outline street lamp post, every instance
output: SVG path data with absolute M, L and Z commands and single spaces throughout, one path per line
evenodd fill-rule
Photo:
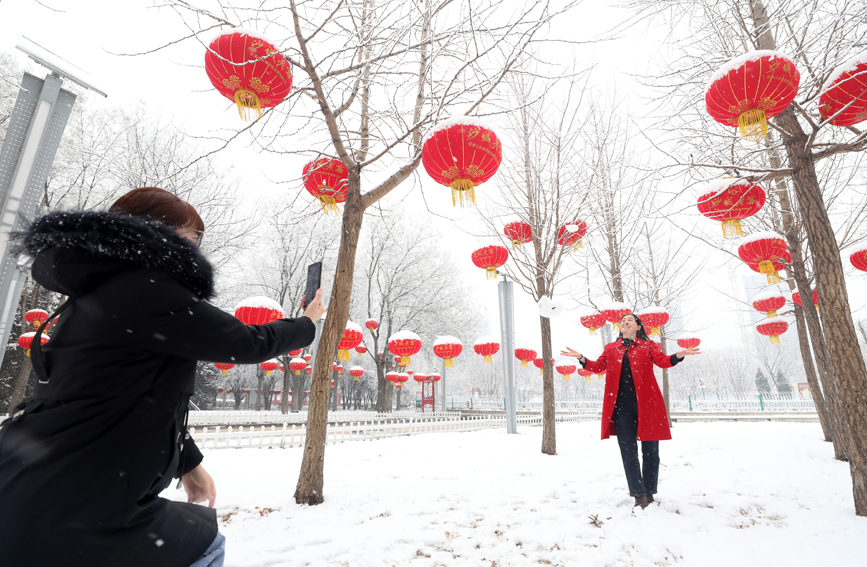
M 513 293 L 513 283 L 504 276 L 504 280 L 498 283 L 501 336 L 501 342 L 503 346 L 506 420 L 508 434 L 517 434 L 516 413 L 516 401 L 514 367 L 514 316 Z

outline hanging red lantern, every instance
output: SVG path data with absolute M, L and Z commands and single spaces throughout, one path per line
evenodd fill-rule
M 398 376 L 397 372 L 390 371 L 392 372 L 386 372 L 385 377 L 393 387 L 394 383 L 395 385 L 395 380 Z
M 302 371 L 307 367 L 307 363 L 304 359 L 300 358 L 294 358 L 290 360 L 289 365 L 290 371 L 293 371 L 296 375 L 300 375 Z
M 423 149 L 422 162 L 428 175 L 441 185 L 450 186 L 452 190 L 453 206 L 460 202 L 462 207 L 472 206 L 475 202 L 474 188 L 492 177 L 502 161 L 502 150 L 500 142 L 495 133 L 477 119 L 468 117 L 461 117 L 441 122 L 430 131 L 423 141 Z
M 566 362 L 568 363 L 557 363 L 556 368 L 557 372 L 563 376 L 564 381 L 570 381 L 570 375 L 576 372 L 577 368 L 575 364 Z
M 281 363 L 279 367 L 280 372 L 285 373 L 285 369 L 284 364 Z
M 867 248 L 863 248 L 855 251 L 850 254 L 850 261 L 853 266 L 858 270 L 867 272 Z
M 540 369 L 540 375 L 543 375 L 544 371 L 544 365 L 543 358 L 541 357 L 537 357 L 533 360 L 534 366 L 535 366 Z M 552 358 L 552 368 L 555 364 L 557 362 L 553 359 Z
M 26 356 L 30 357 L 30 351 L 33 340 L 37 332 L 28 332 L 19 336 L 18 341 L 18 345 L 22 348 L 26 350 Z M 44 345 L 49 339 L 49 336 L 44 334 L 39 335 L 41 339 L 40 343 Z
M 266 297 L 250 297 L 239 303 L 235 310 L 235 316 L 244 323 L 248 325 L 263 325 L 283 318 L 284 314 L 283 310 L 279 303 Z
M 367 348 L 363 345 L 359 345 L 355 347 L 355 351 L 356 351 L 359 357 L 360 357 L 367 352 Z
M 222 375 L 228 375 L 230 369 L 234 368 L 236 364 L 228 363 L 221 363 L 217 362 L 219 363 L 215 363 L 215 367 L 221 371 Z
M 788 328 L 788 323 L 780 317 L 772 317 L 762 321 L 755 326 L 756 330 L 761 334 L 770 337 L 770 343 L 779 345 L 780 341 L 779 335 L 783 334 Z
M 365 371 L 362 367 L 358 366 L 354 366 L 349 370 L 349 374 L 353 377 L 355 381 L 359 381 L 360 377 L 364 375 Z
M 48 312 L 42 309 L 32 309 L 25 312 L 24 317 L 25 321 L 30 324 L 37 328 L 44 322 L 48 320 L 49 316 Z
M 437 382 L 441 380 L 441 375 L 438 373 L 433 373 L 428 375 L 428 379 L 435 381 L 433 382 Z
M 696 349 L 700 344 L 700 338 L 696 335 L 687 333 L 683 333 L 678 337 L 677 342 L 678 346 L 685 349 L 692 350 Z
M 585 378 L 585 382 L 590 382 L 593 374 L 593 372 L 589 370 L 582 368 L 578 368 L 577 373 L 581 376 Z M 600 375 L 600 379 L 602 379 L 602 375 Z
M 312 373 L 312 368 L 311 366 L 307 366 L 304 370 L 307 375 L 311 375 Z
M 338 360 L 344 361 L 348 361 L 351 359 L 349 351 L 359 345 L 363 339 L 363 331 L 360 326 L 351 321 L 348 321 L 343 335 L 338 346 Z
M 398 390 L 402 389 L 403 384 L 409 381 L 410 377 L 407 373 L 398 373 L 395 379 L 395 386 Z
M 597 335 L 596 330 L 600 328 L 606 324 L 606 319 L 602 314 L 594 311 L 590 313 L 580 316 L 580 321 L 583 326 L 589 329 L 589 335 Z
M 777 259 L 772 262 L 772 265 L 775 272 L 783 271 L 784 270 L 788 270 L 792 260 L 791 254 L 787 251 L 782 257 Z M 757 263 L 747 263 L 748 267 L 753 271 L 761 274 L 761 266 Z
M 388 342 L 389 348 L 393 355 L 400 355 L 400 366 L 408 366 L 411 362 L 411 356 L 416 354 L 420 351 L 422 344 L 419 336 L 409 331 L 402 330 L 390 337 Z
M 619 323 L 623 316 L 632 312 L 632 311 L 625 303 L 619 302 L 611 302 L 603 307 L 601 313 L 605 320 L 611 323 L 614 332 L 619 332 Z
M 280 363 L 276 360 L 274 359 L 260 363 L 260 367 L 266 372 L 266 376 L 270 376 L 273 371 L 278 369 Z
M 537 357 L 537 352 L 532 349 L 524 347 L 517 347 L 515 350 L 515 355 L 521 362 L 521 368 L 527 368 L 529 362 L 533 361 Z
M 497 245 L 490 245 L 475 250 L 472 254 L 472 261 L 477 267 L 485 269 L 487 273 L 487 279 L 497 279 L 497 269 L 506 263 L 509 257 L 508 251 L 505 247 Z
M 709 219 L 721 222 L 724 237 L 744 236 L 740 220 L 756 215 L 764 205 L 766 200 L 766 193 L 762 187 L 744 180 L 733 178 L 714 181 L 703 188 L 697 202 L 698 209 L 701 214 Z
M 312 359 L 312 355 L 310 354 L 306 354 L 302 357 L 305 362 L 309 363 Z
M 498 352 L 500 348 L 500 342 L 491 336 L 482 336 L 474 344 L 474 351 L 479 355 L 484 357 L 483 363 L 487 364 L 492 362 L 492 356 Z
M 582 239 L 586 236 L 587 228 L 586 222 L 579 220 L 575 222 L 561 226 L 558 232 L 558 244 L 565 246 L 573 246 L 573 251 L 577 251 L 579 248 L 583 248 Z
M 822 87 L 819 103 L 819 110 L 823 121 L 827 120 L 830 124 L 842 127 L 853 126 L 867 119 L 867 50 L 855 56 L 836 68 Z
M 766 313 L 767 318 L 776 317 L 778 310 L 785 306 L 786 298 L 779 290 L 774 289 L 755 295 L 752 299 L 751 304 L 757 311 Z
M 406 373 L 410 376 L 411 376 L 416 372 L 413 370 L 408 370 Z
M 511 240 L 513 249 L 521 249 L 521 245 L 532 241 L 532 231 L 531 227 L 528 223 L 521 221 L 514 221 L 505 225 L 504 230 L 504 234 Z
M 759 141 L 767 136 L 767 120 L 779 114 L 788 107 L 798 92 L 800 75 L 794 64 L 782 54 L 772 51 L 752 51 L 727 63 L 716 72 L 708 83 L 705 96 L 707 112 L 718 122 L 724 125 L 739 127 L 742 140 Z
M 379 327 L 379 324 L 377 320 L 372 318 L 365 321 L 365 326 L 371 333 Z
M 785 239 L 781 235 L 771 232 L 761 232 L 742 238 L 737 253 L 744 262 L 758 264 L 760 273 L 765 274 L 769 284 L 780 283 L 780 278 L 774 266 L 774 262 L 784 257 L 787 252 Z
M 427 376 L 423 374 L 416 373 L 413 377 L 413 378 L 416 382 L 420 384 L 425 381 L 427 380 Z
M 644 325 L 645 329 L 650 328 L 649 335 L 652 336 L 661 336 L 661 332 L 660 328 L 668 323 L 670 319 L 669 313 L 662 307 L 654 305 L 647 308 L 637 314 Z
M 292 350 L 287 353 L 287 356 L 294 358 L 298 357 L 302 354 L 303 350 L 304 349 L 298 349 L 296 350 Z
M 433 353 L 437 356 L 444 359 L 444 367 L 453 367 L 453 359 L 462 353 L 462 344 L 458 338 L 451 336 L 441 336 L 443 337 L 438 337 L 433 346 Z
M 803 306 L 801 296 L 798 290 L 792 291 L 792 302 L 799 306 Z M 818 312 L 818 294 L 815 288 L 812 292 L 812 297 L 814 305 L 816 306 Z
M 333 371 L 337 372 L 338 376 L 341 376 L 343 371 L 344 371 L 344 367 L 341 365 L 334 363 L 333 364 Z
M 292 74 L 289 62 L 278 52 L 274 45 L 254 32 L 237 28 L 222 33 L 212 40 L 205 56 L 205 70 L 212 84 L 222 95 L 236 103 L 242 119 L 247 120 L 254 109 L 261 118 L 261 109 L 272 107 L 283 101 L 290 93 L 292 81 Z
M 338 204 L 345 202 L 348 191 L 348 170 L 341 160 L 335 159 L 321 158 L 305 164 L 303 171 L 304 184 L 306 191 L 319 200 L 325 214 L 333 213 L 338 214 L 339 210 Z

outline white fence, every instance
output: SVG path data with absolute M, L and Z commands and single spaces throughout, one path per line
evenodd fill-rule
M 192 426 L 218 425 L 279 424 L 285 423 L 292 424 L 306 423 L 308 415 L 307 411 L 283 414 L 279 411 L 241 411 L 210 410 L 206 411 L 190 411 L 188 424 Z M 340 410 L 328 412 L 328 422 L 360 422 L 369 421 L 374 422 L 403 419 L 428 420 L 455 417 L 460 417 L 460 412 L 427 412 L 423 413 L 410 410 L 387 413 L 376 413 L 369 411 L 344 411 Z
M 327 444 L 341 443 L 347 441 L 363 441 L 426 433 L 475 431 L 488 428 L 506 427 L 505 416 L 465 416 L 464 418 L 453 416 L 421 420 L 413 418 L 381 421 L 366 421 L 328 424 L 326 440 Z M 306 424 L 294 424 L 284 423 L 280 426 L 221 427 L 197 429 L 191 427 L 189 432 L 200 448 L 216 449 L 227 448 L 287 448 L 303 446 L 306 438 Z M 584 412 L 556 413 L 556 421 L 560 423 L 583 421 L 592 417 Z M 518 415 L 517 420 L 519 425 L 541 425 L 541 415 Z

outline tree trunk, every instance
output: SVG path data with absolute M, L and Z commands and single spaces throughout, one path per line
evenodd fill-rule
M 663 385 L 662 391 L 669 426 L 670 428 L 673 424 L 671 416 L 670 403 L 669 374 L 667 368 L 662 369 Z M 661 337 L 661 347 L 663 351 L 667 353 L 667 339 L 664 333 Z
M 550 455 L 556 455 L 556 434 L 554 380 L 552 361 L 553 356 L 552 352 L 550 318 L 540 317 L 542 345 L 543 371 L 543 422 L 542 453 Z
M 255 407 L 255 411 L 261 411 L 261 406 L 263 399 L 264 393 L 262 389 L 263 387 L 263 378 L 261 373 L 257 373 L 257 385 Z
M 820 388 L 813 362 L 808 337 L 808 333 L 802 308 L 796 305 L 794 307 L 800 353 L 801 351 L 802 360 L 813 400 L 816 408 L 825 441 L 833 441 L 830 423 L 828 421 L 828 413 L 825 408 L 824 401 L 824 397 Z M 835 458 L 837 458 L 837 443 L 835 443 Z
M 8 409 L 9 414 L 11 415 L 13 408 L 22 402 L 24 399 L 28 383 L 29 382 L 33 366 L 31 357 L 25 356 L 18 374 L 14 382 Z
M 315 505 L 323 502 L 324 470 L 324 458 L 328 413 L 328 397 L 332 367 L 336 349 L 345 329 L 348 320 L 355 262 L 359 236 L 363 221 L 364 210 L 360 192 L 360 177 L 358 171 L 350 170 L 348 193 L 343 214 L 341 239 L 332 291 L 328 306 L 328 313 L 322 332 L 311 382 L 311 392 L 302 465 L 294 497 L 297 503 Z
M 289 410 L 289 394 L 291 387 L 291 382 L 292 372 L 289 367 L 289 363 L 290 357 L 283 357 L 284 370 L 285 369 L 283 378 L 282 387 L 281 410 L 281 414 L 287 414 Z
M 785 134 L 783 141 L 792 173 L 792 180 L 813 257 L 819 301 L 823 308 L 824 329 L 837 388 L 835 394 L 842 406 L 849 437 L 848 455 L 853 485 L 853 493 L 856 515 L 867 516 L 867 372 L 858 342 L 849 304 L 841 257 L 834 232 L 824 204 L 815 168 L 815 164 L 808 138 L 797 119 L 794 108 L 790 106 L 775 118 L 774 122 Z M 759 39 L 759 49 L 775 49 L 775 43 L 770 34 L 767 15 L 761 1 L 755 0 L 752 4 L 755 29 L 761 32 Z M 810 303 L 810 287 L 803 289 L 805 306 Z

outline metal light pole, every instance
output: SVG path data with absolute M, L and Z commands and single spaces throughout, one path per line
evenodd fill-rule
M 22 228 L 21 223 L 32 221 L 75 100 L 75 95 L 61 88 L 64 79 L 68 79 L 103 96 L 107 95 L 94 87 L 75 66 L 24 37 L 15 46 L 51 72 L 44 80 L 27 73 L 23 77 L 0 154 L 0 202 L 2 206 L 0 213 L 0 342 L 3 346 L 8 343 L 18 301 L 26 277 L 18 267 L 18 258 L 10 254 L 10 234 Z M 3 359 L 6 349 L 0 350 L 0 364 Z
M 501 334 L 501 341 L 503 346 L 504 366 L 505 402 L 507 429 L 508 434 L 517 434 L 516 411 L 516 399 L 514 369 L 514 318 L 513 295 L 513 283 L 507 280 L 504 274 L 504 280 L 498 283 L 499 299 L 499 307 Z
M 442 412 L 446 412 L 446 372 L 445 359 L 442 360 L 441 394 L 442 399 L 441 404 L 441 408 Z

